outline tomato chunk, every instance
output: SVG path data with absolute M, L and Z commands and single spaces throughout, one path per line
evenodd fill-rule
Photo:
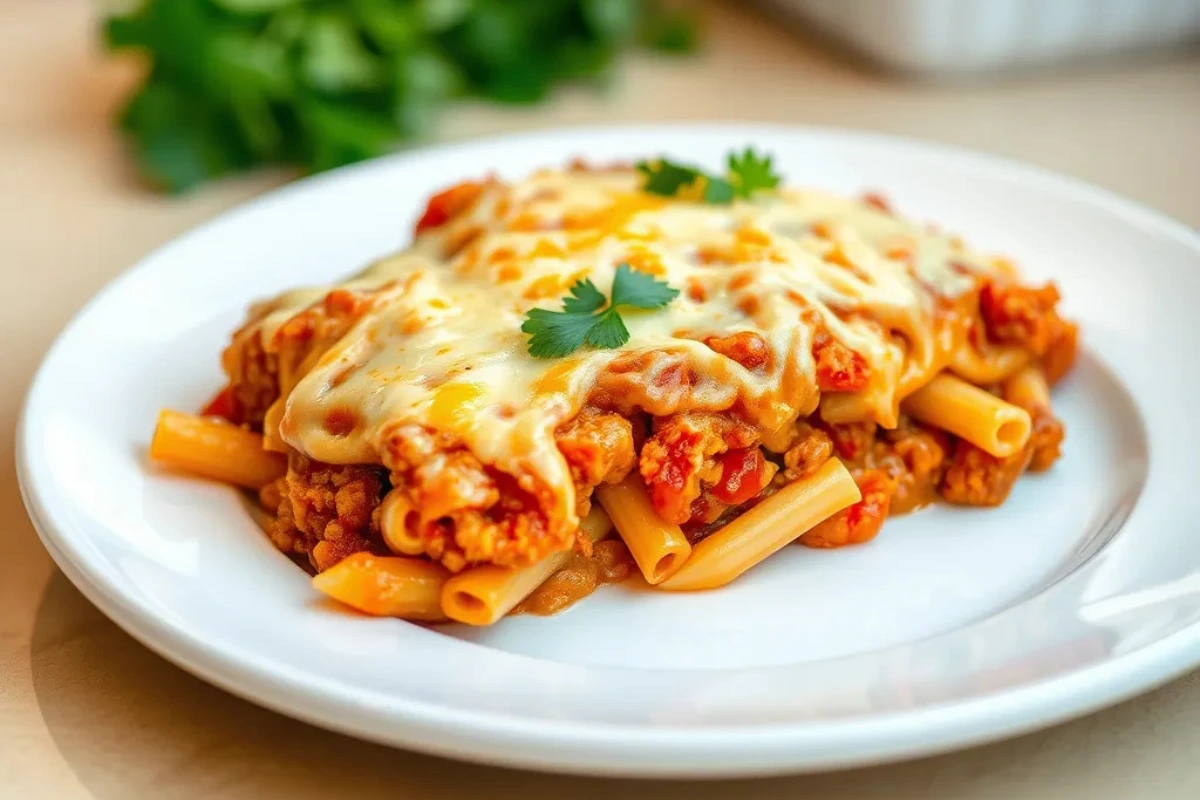
M 241 424 L 243 415 L 233 389 L 232 385 L 228 385 L 211 398 L 201 411 L 201 416 L 214 416 L 223 418 L 236 424 Z
M 428 230 L 442 226 L 469 207 L 484 189 L 483 184 L 472 182 L 465 182 L 442 191 L 431 197 L 422 216 L 416 225 L 415 232 L 419 234 Z
M 721 477 L 710 491 L 715 498 L 728 505 L 738 505 L 757 495 L 763 488 L 763 473 L 766 461 L 758 447 L 739 450 L 732 450 L 720 456 L 717 460 L 721 467 Z

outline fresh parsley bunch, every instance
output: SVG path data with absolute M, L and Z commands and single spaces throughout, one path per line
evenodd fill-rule
M 677 53 L 692 49 L 695 31 L 686 15 L 665 12 L 654 0 L 144 0 L 136 9 L 107 20 L 104 39 L 111 50 L 142 50 L 149 59 L 148 75 L 119 118 L 142 172 L 155 187 L 179 192 L 218 176 L 269 163 L 293 164 L 314 172 L 371 157 L 427 131 L 439 108 L 459 97 L 476 96 L 511 103 L 539 102 L 561 80 L 603 78 L 619 49 L 634 42 Z

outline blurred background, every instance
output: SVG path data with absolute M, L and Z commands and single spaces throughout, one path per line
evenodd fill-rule
M 15 298 L 1 316 L 0 433 L 0 516 L 10 523 L 0 587 L 0 735 L 0 785 L 22 796 L 78 796 L 79 786 L 104 797 L 160 796 L 166 785 L 223 793 L 229 782 L 257 779 L 342 794 L 330 763 L 354 764 L 384 787 L 399 768 L 428 785 L 490 786 L 499 772 L 409 757 L 304 727 L 202 685 L 124 637 L 57 573 L 25 518 L 13 474 L 12 437 L 24 388 L 54 335 L 103 284 L 153 249 L 231 206 L 308 173 L 403 147 L 565 124 L 698 120 L 770 121 L 864 129 L 972 147 L 1036 163 L 1101 185 L 1200 228 L 1200 0 L 506 0 L 0 0 L 0 278 Z M 1200 683 L 1192 680 L 1068 726 L 981 750 L 819 782 L 821 796 L 926 796 L 935 781 L 945 796 L 1057 797 L 1065 787 L 1092 788 L 1091 796 L 1146 796 L 1149 779 L 1161 787 L 1195 785 L 1195 709 Z M 407 227 L 409 209 L 397 209 L 397 237 Z M 670 142 L 646 141 L 646 152 L 670 150 Z
M 75 137 L 95 167 L 154 192 L 180 194 L 246 172 L 273 183 L 406 147 L 517 128 L 600 121 L 739 119 L 781 120 L 884 130 L 985 147 L 1084 172 L 1101 155 L 1136 162 L 1138 146 L 1181 146 L 1197 132 L 1199 0 L 574 0 L 2 0 L 0 31 L 10 88 L 3 93 L 9 146 L 55 146 L 45 134 Z M 53 167 L 33 160 L 24 169 Z

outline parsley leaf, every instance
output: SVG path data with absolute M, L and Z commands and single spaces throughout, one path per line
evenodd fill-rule
M 717 205 L 728 204 L 732 203 L 736 194 L 736 190 L 732 183 L 726 180 L 719 178 L 709 178 L 706 184 L 703 199 L 705 203 Z
M 756 191 L 776 189 L 781 179 L 773 170 L 772 158 L 769 154 L 761 156 L 748 146 L 743 152 L 732 151 L 727 157 L 728 172 L 725 177 L 708 174 L 698 168 L 664 159 L 638 162 L 637 169 L 644 179 L 642 191 L 666 197 L 677 197 L 701 201 L 707 204 L 718 205 L 731 204 L 736 197 L 751 198 Z
M 528 346 L 528 353 L 537 358 L 559 358 L 570 354 L 586 344 L 599 349 L 616 349 L 627 342 L 631 336 L 617 309 L 622 306 L 643 309 L 655 309 L 667 305 L 679 294 L 678 290 L 648 274 L 633 270 L 623 262 L 617 267 L 611 293 L 613 301 L 602 311 L 607 299 L 589 279 L 578 281 L 570 289 L 570 295 L 563 300 L 563 312 L 539 308 L 531 309 L 521 327 L 522 331 L 531 335 Z
M 628 265 L 623 263 L 617 267 L 612 288 L 612 307 L 624 305 L 644 309 L 662 308 L 679 295 L 679 290 L 672 287 L 647 273 L 631 269 Z
M 564 310 L 573 313 L 592 313 L 606 304 L 606 297 L 588 278 L 575 283 L 570 289 L 570 297 L 564 299 Z
M 527 311 L 527 318 L 521 327 L 522 331 L 531 335 L 528 347 L 529 354 L 537 358 L 549 359 L 563 357 L 572 353 L 584 344 L 589 334 L 596 324 L 598 318 L 589 312 L 559 312 L 538 308 Z
M 759 156 L 751 147 L 747 147 L 743 153 L 731 152 L 728 156 L 728 167 L 731 180 L 739 197 L 750 197 L 755 191 L 775 189 L 781 181 L 780 175 L 773 173 L 772 155 Z
M 691 185 L 703 175 L 700 170 L 663 159 L 653 161 L 643 161 L 636 164 L 637 171 L 645 177 L 645 183 L 642 189 L 648 193 L 671 197 L 675 196 L 681 189 Z
M 610 309 L 597 317 L 595 323 L 588 333 L 586 339 L 587 344 L 599 349 L 615 349 L 626 343 L 630 338 L 630 334 L 622 319 L 615 311 Z

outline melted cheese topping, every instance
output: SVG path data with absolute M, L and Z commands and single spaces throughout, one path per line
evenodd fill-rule
M 336 286 L 290 292 L 263 307 L 258 325 L 266 349 L 277 348 L 281 325 L 337 287 L 368 297 L 371 309 L 295 385 L 279 418 L 279 433 L 289 446 L 321 462 L 386 463 L 387 439 L 413 424 L 452 436 L 487 464 L 517 477 L 525 488 L 553 498 L 552 517 L 574 525 L 575 492 L 566 463 L 555 445 L 554 430 L 578 413 L 595 392 L 616 386 L 628 396 L 607 400 L 660 415 L 695 409 L 737 411 L 767 434 L 816 409 L 819 401 L 812 350 L 815 320 L 867 360 L 872 380 L 865 392 L 826 396 L 832 416 L 895 424 L 899 401 L 946 365 L 961 342 L 946 302 L 975 289 L 980 274 L 1004 274 L 1006 265 L 965 251 L 954 238 L 922 229 L 862 202 L 811 191 L 784 190 L 726 206 L 695 204 L 641 193 L 633 171 L 542 172 L 518 184 L 489 183 L 468 211 L 419 238 L 411 248 Z M 566 358 L 542 361 L 527 354 L 527 336 L 519 329 L 530 307 L 561 308 L 561 298 L 574 281 L 587 277 L 608 294 L 617 265 L 625 263 L 663 279 L 682 292 L 666 309 L 621 311 L 632 338 L 621 350 L 583 349 Z M 704 345 L 704 336 L 756 331 L 767 342 L 771 355 L 766 368 L 748 369 Z M 688 375 L 690 388 L 677 385 L 680 375 Z

